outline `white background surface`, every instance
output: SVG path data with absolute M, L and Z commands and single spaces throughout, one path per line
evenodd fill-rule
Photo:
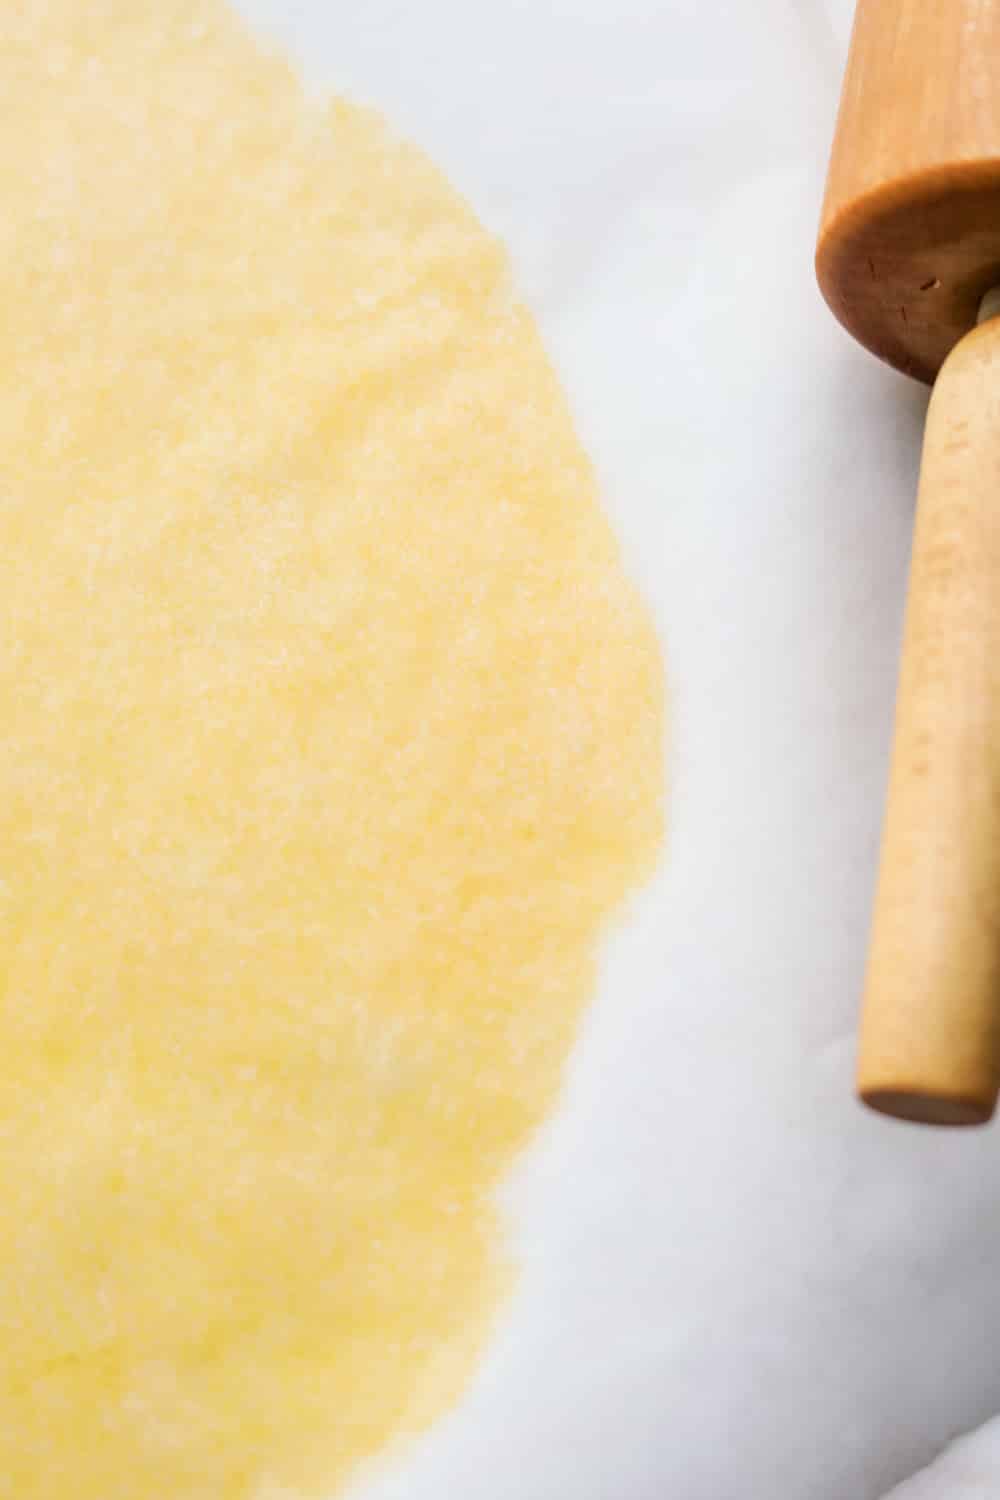
M 320 0 L 241 0 L 241 8 L 297 55 L 313 80 L 373 104 L 433 154 L 507 243 L 568 388 L 617 525 L 663 630 L 672 699 L 672 831 L 663 873 L 610 945 L 604 983 L 570 1068 L 563 1107 L 520 1170 L 510 1200 L 524 1278 L 475 1385 L 454 1415 L 357 1489 L 361 1500 L 869 1500 L 926 1460 L 950 1434 L 1000 1410 L 1000 1146 L 995 1133 L 938 1135 L 868 1117 L 851 1101 L 852 1035 L 873 879 L 924 392 L 875 364 L 834 325 L 813 286 L 811 250 L 851 11 L 850 0 Z

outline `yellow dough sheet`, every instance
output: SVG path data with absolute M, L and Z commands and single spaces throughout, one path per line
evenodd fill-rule
M 359 107 L 320 106 L 212 0 L 18 0 L 0 19 L 5 102 L 0 134 L 0 1487 L 1 1500 L 243 1500 L 328 1494 L 388 1438 L 426 1423 L 460 1392 L 508 1277 L 491 1192 L 550 1107 L 591 980 L 601 924 L 653 863 L 661 832 L 663 712 L 658 645 L 597 501 L 593 476 L 530 317 L 512 295 L 505 255 L 430 163 Z

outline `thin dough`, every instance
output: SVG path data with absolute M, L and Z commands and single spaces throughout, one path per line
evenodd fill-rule
M 5 99 L 0 145 L 0 1493 L 4 1500 L 203 1500 L 326 1493 L 392 1435 L 424 1424 L 462 1389 L 506 1279 L 490 1192 L 550 1105 L 588 988 L 600 924 L 655 858 L 661 811 L 661 666 L 651 624 L 626 578 L 563 400 L 528 314 L 511 298 L 504 255 L 431 165 L 360 108 L 312 106 L 285 65 L 264 55 L 214 0 L 18 0 L 0 20 Z

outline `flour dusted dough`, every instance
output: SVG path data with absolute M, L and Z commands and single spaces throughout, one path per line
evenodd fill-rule
M 0 1489 L 3 1500 L 206 1500 L 327 1491 L 392 1434 L 421 1425 L 459 1392 L 505 1283 L 490 1191 L 550 1104 L 589 982 L 600 923 L 653 859 L 660 824 L 661 678 L 655 640 L 595 499 L 593 479 L 530 318 L 511 298 L 503 253 L 429 163 L 359 108 L 311 106 L 284 64 L 263 55 L 213 0 L 17 0 L 0 22 L 5 99 L 0 139 Z

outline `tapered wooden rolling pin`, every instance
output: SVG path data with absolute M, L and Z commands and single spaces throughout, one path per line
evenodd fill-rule
M 872 352 L 918 379 L 934 383 L 925 435 L 889 790 L 860 1039 L 859 1092 L 872 1107 L 903 1118 L 938 1124 L 977 1124 L 991 1118 L 1000 1086 L 1000 316 L 1000 104 L 1000 0 L 859 0 L 821 222 L 816 269 L 824 295 L 838 318 Z

